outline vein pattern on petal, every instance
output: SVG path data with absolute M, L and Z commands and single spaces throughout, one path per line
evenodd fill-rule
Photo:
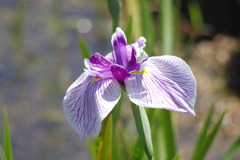
M 196 81 L 188 65 L 182 60 L 174 56 L 162 56 L 160 57 L 153 57 L 149 58 L 146 68 L 149 74 L 132 74 L 125 79 L 124 84 L 125 82 L 126 91 L 131 101 L 139 105 L 144 107 L 159 108 L 164 108 L 169 110 L 182 112 L 186 112 L 192 115 L 195 115 L 194 111 L 194 107 L 196 96 Z
M 100 129 L 102 120 L 109 114 L 118 101 L 121 95 L 121 90 L 116 79 L 112 78 L 108 78 L 92 82 L 93 77 L 88 75 L 87 73 L 83 73 L 69 88 L 64 99 L 63 104 L 64 111 L 66 116 L 67 120 L 79 135 L 84 140 L 90 137 L 98 136 Z

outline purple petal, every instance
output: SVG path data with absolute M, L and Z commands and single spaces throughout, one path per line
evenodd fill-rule
M 152 57 L 148 59 L 146 68 L 138 74 L 132 74 L 128 77 L 124 81 L 127 93 L 131 101 L 136 104 L 144 107 L 159 108 L 163 108 L 174 111 L 185 112 L 192 115 L 195 115 L 194 111 L 194 107 L 196 96 L 196 81 L 188 65 L 184 61 L 179 58 L 172 56 L 163 56 L 159 57 Z
M 117 63 L 114 57 L 114 53 L 112 52 L 108 53 L 105 57 L 106 59 L 112 63 Z
M 109 69 L 109 68 L 112 63 L 109 61 L 103 56 L 98 53 L 96 53 L 90 57 L 91 67 L 93 67 L 93 69 L 98 69 L 96 70 L 100 69 L 99 70 L 105 69 Z
M 112 40 L 111 40 L 114 51 L 112 52 L 114 52 L 114 56 L 116 60 L 117 64 L 124 66 L 126 69 L 127 67 L 127 50 L 126 46 L 127 44 L 125 35 L 123 31 L 119 28 L 117 28 L 115 33 L 112 36 Z
M 128 75 L 129 77 L 129 74 L 124 67 L 117 64 L 113 64 L 110 68 L 113 76 L 117 79 L 123 82 Z
M 102 121 L 109 113 L 117 103 L 121 95 L 121 90 L 117 80 L 113 78 L 99 79 L 94 78 L 86 73 L 83 73 L 69 88 L 63 101 L 63 106 L 65 114 L 67 120 L 79 135 L 84 140 L 90 137 L 98 136 L 101 126 Z

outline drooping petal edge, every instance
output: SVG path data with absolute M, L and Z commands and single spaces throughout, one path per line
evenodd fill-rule
M 88 73 L 83 73 L 69 88 L 63 101 L 63 106 L 65 114 L 67 120 L 77 133 L 79 134 L 80 138 L 84 140 L 90 137 L 95 137 L 99 135 L 102 120 L 109 114 L 118 101 L 121 95 L 121 90 L 116 79 L 112 78 L 109 78 L 93 81 L 93 77 L 87 74 Z
M 143 72 L 138 74 L 132 74 L 128 77 L 124 81 L 127 93 L 131 101 L 136 104 L 144 107 L 159 108 L 163 108 L 174 111 L 185 112 L 191 115 L 195 115 L 194 110 L 194 106 L 196 98 L 196 81 L 188 65 L 184 61 L 177 57 L 173 56 L 161 56 L 159 57 L 152 57 L 148 59 L 147 65 Z

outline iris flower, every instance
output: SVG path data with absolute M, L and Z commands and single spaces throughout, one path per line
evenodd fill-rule
M 121 88 L 124 88 L 131 102 L 143 107 L 158 108 L 187 113 L 191 115 L 195 115 L 194 111 L 194 107 L 196 96 L 196 81 L 189 67 L 184 61 L 177 57 L 173 56 L 162 56 L 148 57 L 148 56 L 143 49 L 145 47 L 146 39 L 141 37 L 134 43 L 128 45 L 126 39 L 124 32 L 118 27 L 111 40 L 113 51 L 105 56 L 105 57 L 97 53 L 91 56 L 89 60 L 85 58 L 84 63 L 86 68 L 80 76 L 67 90 L 63 102 L 63 106 L 65 114 L 67 120 L 79 135 L 81 139 L 85 140 L 90 137 L 95 137 L 99 135 L 102 120 L 110 113 L 119 100 L 121 95 Z

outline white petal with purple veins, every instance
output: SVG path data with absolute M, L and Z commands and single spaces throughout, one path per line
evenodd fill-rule
M 83 73 L 69 88 L 64 99 L 63 104 L 64 111 L 67 119 L 70 124 L 75 130 L 79 135 L 84 140 L 90 137 L 98 136 L 101 127 L 101 123 L 104 118 L 109 114 L 118 101 L 121 95 L 121 90 L 118 83 L 116 79 L 112 78 L 100 79 L 93 79 L 93 77 L 88 75 L 87 73 Z
M 128 77 L 124 81 L 127 93 L 131 101 L 136 104 L 144 107 L 159 108 L 163 108 L 174 111 L 185 112 L 192 115 L 195 115 L 194 110 L 194 106 L 196 98 L 196 81 L 188 65 L 184 61 L 177 57 L 173 56 L 162 56 L 158 57 L 152 57 L 148 59 L 146 68 L 141 72 L 135 73 L 137 74 L 132 74 Z

